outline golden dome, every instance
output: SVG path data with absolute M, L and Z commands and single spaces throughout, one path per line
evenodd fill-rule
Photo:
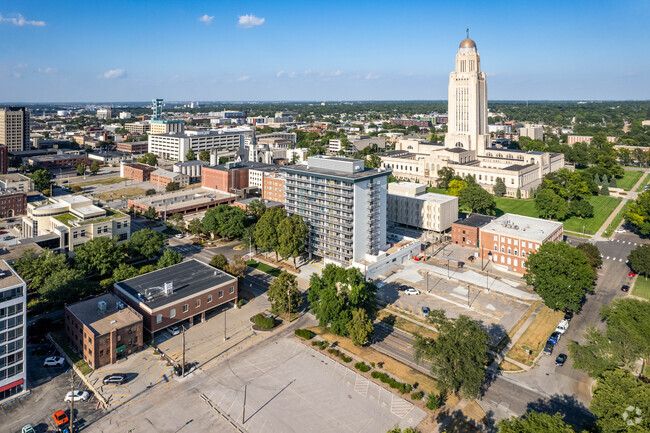
M 468 38 L 465 38 L 460 44 L 459 48 L 476 48 L 476 44 L 475 43 L 472 39 Z

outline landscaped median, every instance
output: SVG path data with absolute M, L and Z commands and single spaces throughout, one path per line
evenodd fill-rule
M 633 289 L 632 294 L 639 297 L 644 298 L 650 301 L 650 280 L 642 276 L 637 276 L 634 285 Z
M 259 270 L 268 274 L 274 277 L 280 276 L 281 271 L 280 269 L 256 260 L 249 260 L 245 263 L 250 267 Z

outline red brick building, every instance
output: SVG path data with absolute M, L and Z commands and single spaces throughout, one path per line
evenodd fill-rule
M 30 157 L 28 160 L 29 164 L 36 169 L 58 170 L 59 169 L 72 169 L 76 168 L 77 164 L 81 162 L 88 165 L 88 156 L 84 153 L 77 154 L 75 153 L 64 153 L 62 154 L 49 155 Z
M 229 302 L 236 302 L 238 294 L 238 283 L 237 278 L 194 259 L 191 259 L 175 265 L 120 282 L 114 284 L 115 294 L 126 303 L 142 315 L 144 329 L 152 335 L 156 332 L 173 325 L 182 323 L 186 326 L 191 326 L 196 323 L 204 321 L 207 313 L 211 312 Z
M 137 163 L 130 164 L 121 164 L 120 169 L 120 176 L 124 178 L 130 179 L 142 182 L 149 181 L 151 176 L 151 173 L 157 170 L 157 168 L 149 165 Z
M 124 152 L 137 154 L 146 153 L 148 150 L 148 141 L 141 141 L 139 142 L 121 142 L 117 143 L 117 147 L 116 150 Z
M 121 301 L 114 294 L 109 293 L 90 299 L 65 306 L 65 329 L 69 340 L 92 369 L 96 369 L 115 362 L 120 359 L 138 351 L 143 348 L 143 321 L 141 315 Z
M 190 179 L 188 175 L 176 172 L 172 172 L 167 170 L 161 169 L 153 171 L 150 175 L 150 180 L 152 184 L 161 186 L 165 187 L 172 182 L 176 182 L 180 187 L 184 187 L 189 185 Z
M 231 162 L 221 165 L 206 167 L 202 167 L 201 178 L 202 187 L 213 189 L 224 192 L 234 193 L 249 187 L 249 170 L 262 168 L 273 167 L 272 165 L 255 162 Z
M 286 177 L 285 173 L 276 172 L 265 174 L 263 178 L 262 197 L 264 199 L 281 203 L 285 203 L 285 185 Z
M 494 217 L 478 214 L 472 214 L 463 219 L 460 219 L 452 223 L 451 232 L 451 241 L 453 244 L 460 245 L 464 247 L 470 247 L 475 248 L 479 247 L 479 240 L 480 228 L 492 221 Z

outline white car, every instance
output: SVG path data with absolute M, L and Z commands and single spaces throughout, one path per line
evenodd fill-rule
M 63 366 L 66 360 L 62 357 L 53 356 L 51 357 L 47 357 L 44 361 L 43 367 L 59 366 Z
M 555 332 L 557 332 L 561 334 L 564 334 L 569 327 L 569 321 L 567 320 L 562 320 L 558 325 L 555 330 Z
M 626 231 L 626 230 L 622 228 L 619 228 L 615 230 L 614 233 L 625 233 Z
M 179 233 L 180 234 L 176 234 L 175 237 L 175 238 L 180 239 L 184 237 L 183 234 Z
M 179 327 L 177 326 L 171 326 L 173 327 L 169 327 L 168 330 L 172 335 L 172 336 L 176 336 L 176 335 L 180 334 L 181 331 Z
M 420 293 L 420 291 L 416 289 L 412 288 L 410 288 L 403 291 L 408 295 L 419 295 Z
M 71 391 L 66 394 L 64 401 L 67 402 L 71 402 L 69 401 L 74 400 L 74 402 L 83 401 L 87 401 L 89 398 L 90 394 L 86 391 Z

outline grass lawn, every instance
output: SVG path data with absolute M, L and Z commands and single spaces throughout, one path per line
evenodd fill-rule
M 267 264 L 253 260 L 249 260 L 246 262 L 248 266 L 266 273 L 272 276 L 276 277 L 280 275 L 281 271 L 279 268 L 276 268 Z
M 377 319 L 411 334 L 417 333 L 424 337 L 437 339 L 438 334 L 434 331 L 428 328 L 416 324 L 401 317 L 391 314 L 391 312 L 387 310 L 380 310 L 377 315 Z
M 111 200 L 116 200 L 120 199 L 122 195 L 125 195 L 127 199 L 131 198 L 145 195 L 145 189 L 134 187 L 129 187 L 110 191 L 104 192 L 99 195 L 100 199 L 106 201 Z
M 594 234 L 601 226 L 618 205 L 622 199 L 606 196 L 595 196 L 590 199 L 590 202 L 594 208 L 594 217 L 582 219 L 575 217 L 571 217 L 563 222 L 565 230 L 582 233 L 584 223 L 584 232 L 587 234 Z M 511 213 L 538 218 L 539 214 L 535 208 L 535 200 L 527 199 L 495 198 L 497 209 L 496 216 L 500 216 L 506 213 Z
M 521 371 L 522 369 L 518 366 L 508 361 L 504 361 L 499 365 L 499 369 L 503 371 Z
M 532 365 L 533 361 L 543 348 L 549 337 L 564 316 L 563 312 L 551 310 L 544 305 L 537 316 L 508 353 L 507 356 L 512 359 L 527 365 Z M 526 350 L 531 350 L 530 354 L 526 354 Z
M 636 190 L 636 192 L 643 192 L 644 187 L 650 182 L 650 174 L 648 175 L 647 175 L 639 186 Z
M 650 301 L 650 280 L 642 276 L 637 276 L 636 281 L 633 288 L 632 294 L 636 296 L 642 297 Z
M 626 213 L 628 209 L 629 201 L 628 201 L 624 207 L 623 205 L 623 207 L 615 217 L 607 228 L 603 233 L 604 238 L 605 237 L 610 237 L 613 233 L 613 232 L 623 220 Z
M 107 185 L 116 184 L 125 181 L 126 179 L 119 177 L 110 177 L 112 178 L 107 178 L 95 180 L 85 181 L 80 182 L 76 183 L 71 182 L 70 184 L 81 186 L 81 187 L 99 185 Z
M 617 187 L 622 188 L 627 191 L 631 190 L 641 177 L 644 173 L 642 171 L 624 170 L 624 174 L 623 178 L 616 180 L 617 184 Z
M 428 192 L 434 193 L 443 194 L 447 195 L 447 190 L 445 189 L 439 188 L 427 187 L 426 190 Z
M 50 332 L 50 335 L 55 342 L 65 351 L 68 356 L 80 370 L 82 374 L 87 375 L 94 371 L 72 347 L 68 341 L 67 337 L 63 329 L 58 329 L 58 330 Z

